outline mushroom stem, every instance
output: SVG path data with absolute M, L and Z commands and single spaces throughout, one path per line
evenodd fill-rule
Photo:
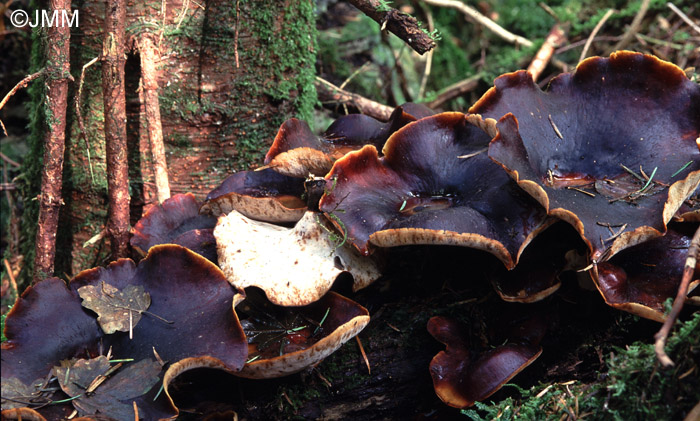
M 681 282 L 671 310 L 662 327 L 655 336 L 655 351 L 658 359 L 664 367 L 670 367 L 675 364 L 666 353 L 664 349 L 670 331 L 684 305 L 690 282 L 694 273 L 698 255 L 700 248 L 700 227 L 698 227 L 690 244 Z

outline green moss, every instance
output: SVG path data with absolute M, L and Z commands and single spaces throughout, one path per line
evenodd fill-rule
M 7 314 L 2 314 L 0 317 L 0 342 L 3 342 L 7 341 L 7 338 L 4 333 L 5 325 L 5 319 L 6 321 Z
M 660 367 L 655 355 L 653 343 L 636 342 L 624 348 L 615 348 L 608 363 L 608 371 L 600 376 L 601 382 L 589 385 L 571 381 L 562 384 L 540 385 L 528 390 L 519 389 L 522 399 L 508 398 L 496 404 L 476 403 L 475 408 L 462 411 L 464 415 L 474 420 L 488 420 L 496 418 L 503 420 L 529 419 L 548 420 L 559 420 L 565 415 L 577 411 L 574 418 L 609 419 L 613 420 L 654 419 L 660 420 L 681 419 L 700 399 L 700 381 L 697 374 L 697 353 L 700 348 L 700 313 L 695 313 L 690 320 L 676 325 L 677 329 L 669 338 L 666 350 L 677 365 L 669 369 Z
M 40 77 L 31 83 L 27 89 L 30 100 L 28 104 L 29 126 L 29 135 L 27 139 L 29 150 L 26 157 L 22 163 L 22 174 L 16 179 L 16 183 L 24 202 L 24 210 L 21 223 L 21 233 L 20 252 L 24 257 L 24 263 L 18 281 L 18 286 L 20 290 L 31 282 L 34 270 L 35 248 L 35 241 L 39 209 L 38 202 L 35 198 L 40 194 L 41 171 L 43 160 L 43 139 L 45 131 L 46 111 L 44 104 L 45 92 L 45 85 Z M 45 32 L 37 26 L 32 33 L 32 47 L 29 73 L 37 72 L 44 67 L 46 61 L 45 54 Z M 37 6 L 33 3 L 32 9 Z
M 172 132 L 168 135 L 167 140 L 170 144 L 171 143 L 176 146 L 184 148 L 190 147 L 192 146 L 192 142 L 189 137 L 181 133 Z
M 347 343 L 320 363 L 315 369 L 335 387 L 341 386 L 343 390 L 352 390 L 366 384 L 371 376 L 364 371 L 354 371 L 350 374 L 346 369 L 355 365 L 358 355 L 357 347 L 352 343 Z M 315 380 L 281 385 L 278 390 L 279 401 L 277 403 L 280 408 L 284 408 L 285 415 L 290 419 L 294 419 L 297 410 L 309 401 L 328 398 L 331 392 L 326 384 Z
M 247 6 L 250 16 L 242 22 L 245 28 L 255 35 L 260 45 L 255 50 L 238 52 L 244 55 L 256 65 L 265 71 L 257 77 L 260 91 L 269 96 L 275 101 L 291 101 L 292 109 L 296 110 L 296 117 L 309 122 L 313 120 L 313 109 L 317 102 L 314 84 L 317 45 L 316 38 L 314 5 L 312 1 L 303 0 L 289 2 L 287 9 L 282 9 L 283 3 L 274 0 L 256 1 Z M 242 81 L 243 84 L 251 81 Z

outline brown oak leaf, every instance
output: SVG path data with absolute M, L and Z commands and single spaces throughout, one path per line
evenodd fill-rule
M 145 291 L 144 286 L 130 285 L 120 290 L 104 282 L 97 286 L 85 286 L 78 288 L 78 293 L 83 300 L 82 306 L 99 314 L 97 320 L 105 334 L 111 334 L 117 331 L 127 332 L 132 330 L 141 318 L 142 314 L 151 304 L 150 294 Z

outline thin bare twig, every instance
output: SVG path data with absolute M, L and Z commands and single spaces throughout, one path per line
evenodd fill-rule
M 26 86 L 32 81 L 43 75 L 46 69 L 43 69 L 27 76 L 14 86 L 5 96 L 0 103 L 0 111 L 11 97 L 19 90 Z M 4 124 L 2 124 L 2 128 L 5 136 L 8 136 L 7 132 L 5 128 Z
M 559 48 L 555 51 L 555 55 L 561 54 L 567 51 L 577 48 L 582 45 L 585 45 L 586 39 L 581 40 L 577 41 Z M 622 36 L 598 36 L 593 39 L 593 42 L 616 42 L 620 40 Z
M 368 374 L 371 374 L 371 369 L 370 364 L 363 346 L 359 337 L 360 336 L 355 336 L 360 351 L 366 366 L 368 370 Z
M 21 164 L 13 160 L 6 155 L 4 153 L 0 152 L 0 158 L 4 161 L 13 166 L 17 168 L 21 166 Z
M 429 34 L 424 31 L 420 26 L 418 21 L 413 17 L 383 4 L 378 0 L 349 0 L 349 2 L 365 14 L 380 24 L 383 30 L 385 28 L 400 38 L 421 55 L 434 48 L 436 44 Z
M 446 102 L 473 90 L 477 87 L 479 81 L 484 74 L 480 72 L 470 77 L 449 86 L 440 91 L 435 99 L 426 104 L 430 108 L 437 108 Z
M 602 27 L 607 20 L 616 12 L 612 8 L 607 11 L 601 19 L 596 25 L 587 39 L 579 59 L 579 63 L 584 60 L 592 43 L 595 37 Z
M 383 121 L 387 121 L 393 111 L 393 108 L 379 103 L 350 92 L 342 90 L 331 83 L 317 76 L 315 86 L 318 92 L 320 102 L 329 102 L 354 105 L 362 113 Z
M 234 54 L 235 64 L 237 69 L 240 67 L 238 47 L 239 39 L 240 7 L 239 0 L 236 0 L 236 17 L 235 21 L 234 44 Z
M 671 310 L 662 327 L 655 336 L 655 350 L 657 358 L 664 367 L 669 367 L 675 364 L 666 353 L 664 349 L 666 342 L 671 330 L 681 311 L 687 296 L 689 285 L 693 277 L 700 247 L 700 226 L 696 231 L 690 243 L 681 281 Z
M 355 77 L 361 73 L 370 65 L 371 61 L 367 60 L 363 65 L 358 68 L 344 80 L 338 88 L 343 91 L 349 82 L 350 83 Z
M 90 146 L 81 110 L 81 102 L 85 73 L 87 69 L 98 61 L 100 57 L 95 57 L 82 67 L 79 83 L 78 92 L 75 101 L 75 109 L 81 136 L 85 142 L 86 146 L 86 153 L 88 161 L 88 165 L 91 178 L 93 185 L 95 182 L 93 168 L 91 163 Z
M 178 30 L 184 19 L 186 14 L 187 13 L 189 9 L 189 5 L 190 1 L 188 0 L 184 0 L 182 7 L 182 10 L 178 19 L 178 22 L 175 29 Z
M 553 26 L 541 47 L 528 67 L 527 70 L 531 74 L 534 81 L 536 81 L 547 66 L 553 56 L 555 49 L 561 45 L 566 40 L 566 35 L 561 25 L 558 23 Z
M 13 269 L 9 263 L 7 259 L 3 259 L 3 262 L 6 268 L 7 272 L 10 282 L 11 288 L 13 289 L 14 293 L 14 297 L 18 297 L 19 295 L 18 286 L 15 278 L 14 275 Z
M 161 11 L 162 19 L 161 30 L 159 34 L 159 37 L 158 44 L 160 48 L 160 44 L 161 45 L 166 26 L 167 12 L 166 0 L 161 0 Z
M 679 9 L 672 3 L 670 2 L 669 1 L 666 5 L 673 11 L 685 22 L 694 30 L 699 33 L 700 33 L 700 26 L 699 26 L 694 22 L 684 13 Z
M 432 68 L 432 63 L 434 50 L 431 50 L 427 53 L 425 66 L 420 85 L 418 94 L 418 98 L 421 99 L 424 97 L 425 91 L 427 84 Z M 433 34 L 434 28 L 434 22 L 432 14 L 428 7 L 423 6 L 422 8 L 424 13 L 425 14 L 429 32 Z
M 527 47 L 529 47 L 533 45 L 532 41 L 510 32 L 482 14 L 475 9 L 460 1 L 454 0 L 423 0 L 428 4 L 436 6 L 454 8 L 485 27 L 496 35 L 509 42 Z
M 610 52 L 623 49 L 628 46 L 638 31 L 641 25 L 643 19 L 647 11 L 649 6 L 650 0 L 642 0 L 639 10 L 635 16 L 631 24 L 625 33 L 620 41 L 614 46 Z

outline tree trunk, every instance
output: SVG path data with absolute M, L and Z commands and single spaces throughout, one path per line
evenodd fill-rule
M 102 59 L 102 88 L 104 104 L 104 127 L 106 151 L 106 164 L 108 191 L 108 215 L 107 230 L 111 244 L 111 256 L 113 260 L 128 257 L 129 225 L 129 208 L 130 196 L 129 191 L 126 124 L 125 85 L 124 75 L 125 63 L 125 35 L 126 5 L 123 0 L 108 0 L 106 5 Z
M 126 126 L 128 150 L 129 190 L 131 197 L 131 225 L 136 222 L 146 207 L 157 202 L 153 159 L 147 134 L 146 107 L 139 99 L 141 67 L 137 49 L 131 43 L 142 35 L 152 37 L 160 54 L 155 65 L 162 131 L 171 193 L 193 192 L 200 200 L 230 173 L 261 163 L 263 155 L 283 120 L 294 116 L 309 120 L 317 97 L 313 85 L 316 40 L 314 6 L 312 0 L 222 1 L 169 0 L 132 4 L 126 10 Z M 69 277 L 85 269 L 106 263 L 109 249 L 107 238 L 84 247 L 85 242 L 103 232 L 107 225 L 107 169 L 104 124 L 109 117 L 104 113 L 100 66 L 105 67 L 107 62 L 99 62 L 86 70 L 81 106 L 87 142 L 82 139 L 75 112 L 68 115 L 63 197 L 65 203 L 59 224 L 56 274 Z M 77 82 L 83 65 L 101 54 L 106 0 L 81 4 L 79 28 L 73 28 L 71 70 Z M 36 213 L 24 226 L 28 236 L 36 226 Z M 27 197 L 38 194 L 35 187 L 25 193 Z M 76 88 L 69 93 L 69 103 L 73 104 Z
M 39 195 L 39 214 L 36 235 L 36 245 L 34 282 L 54 275 L 54 263 L 56 251 L 56 236 L 60 210 L 62 202 L 61 193 L 64 158 L 68 83 L 70 76 L 69 51 L 70 31 L 67 26 L 57 25 L 48 28 L 48 48 L 47 55 L 53 59 L 47 63 L 44 71 L 47 91 L 45 107 L 48 111 L 44 139 L 43 169 L 41 177 L 41 191 Z M 70 1 L 52 0 L 49 9 L 54 12 L 67 12 L 70 8 Z

